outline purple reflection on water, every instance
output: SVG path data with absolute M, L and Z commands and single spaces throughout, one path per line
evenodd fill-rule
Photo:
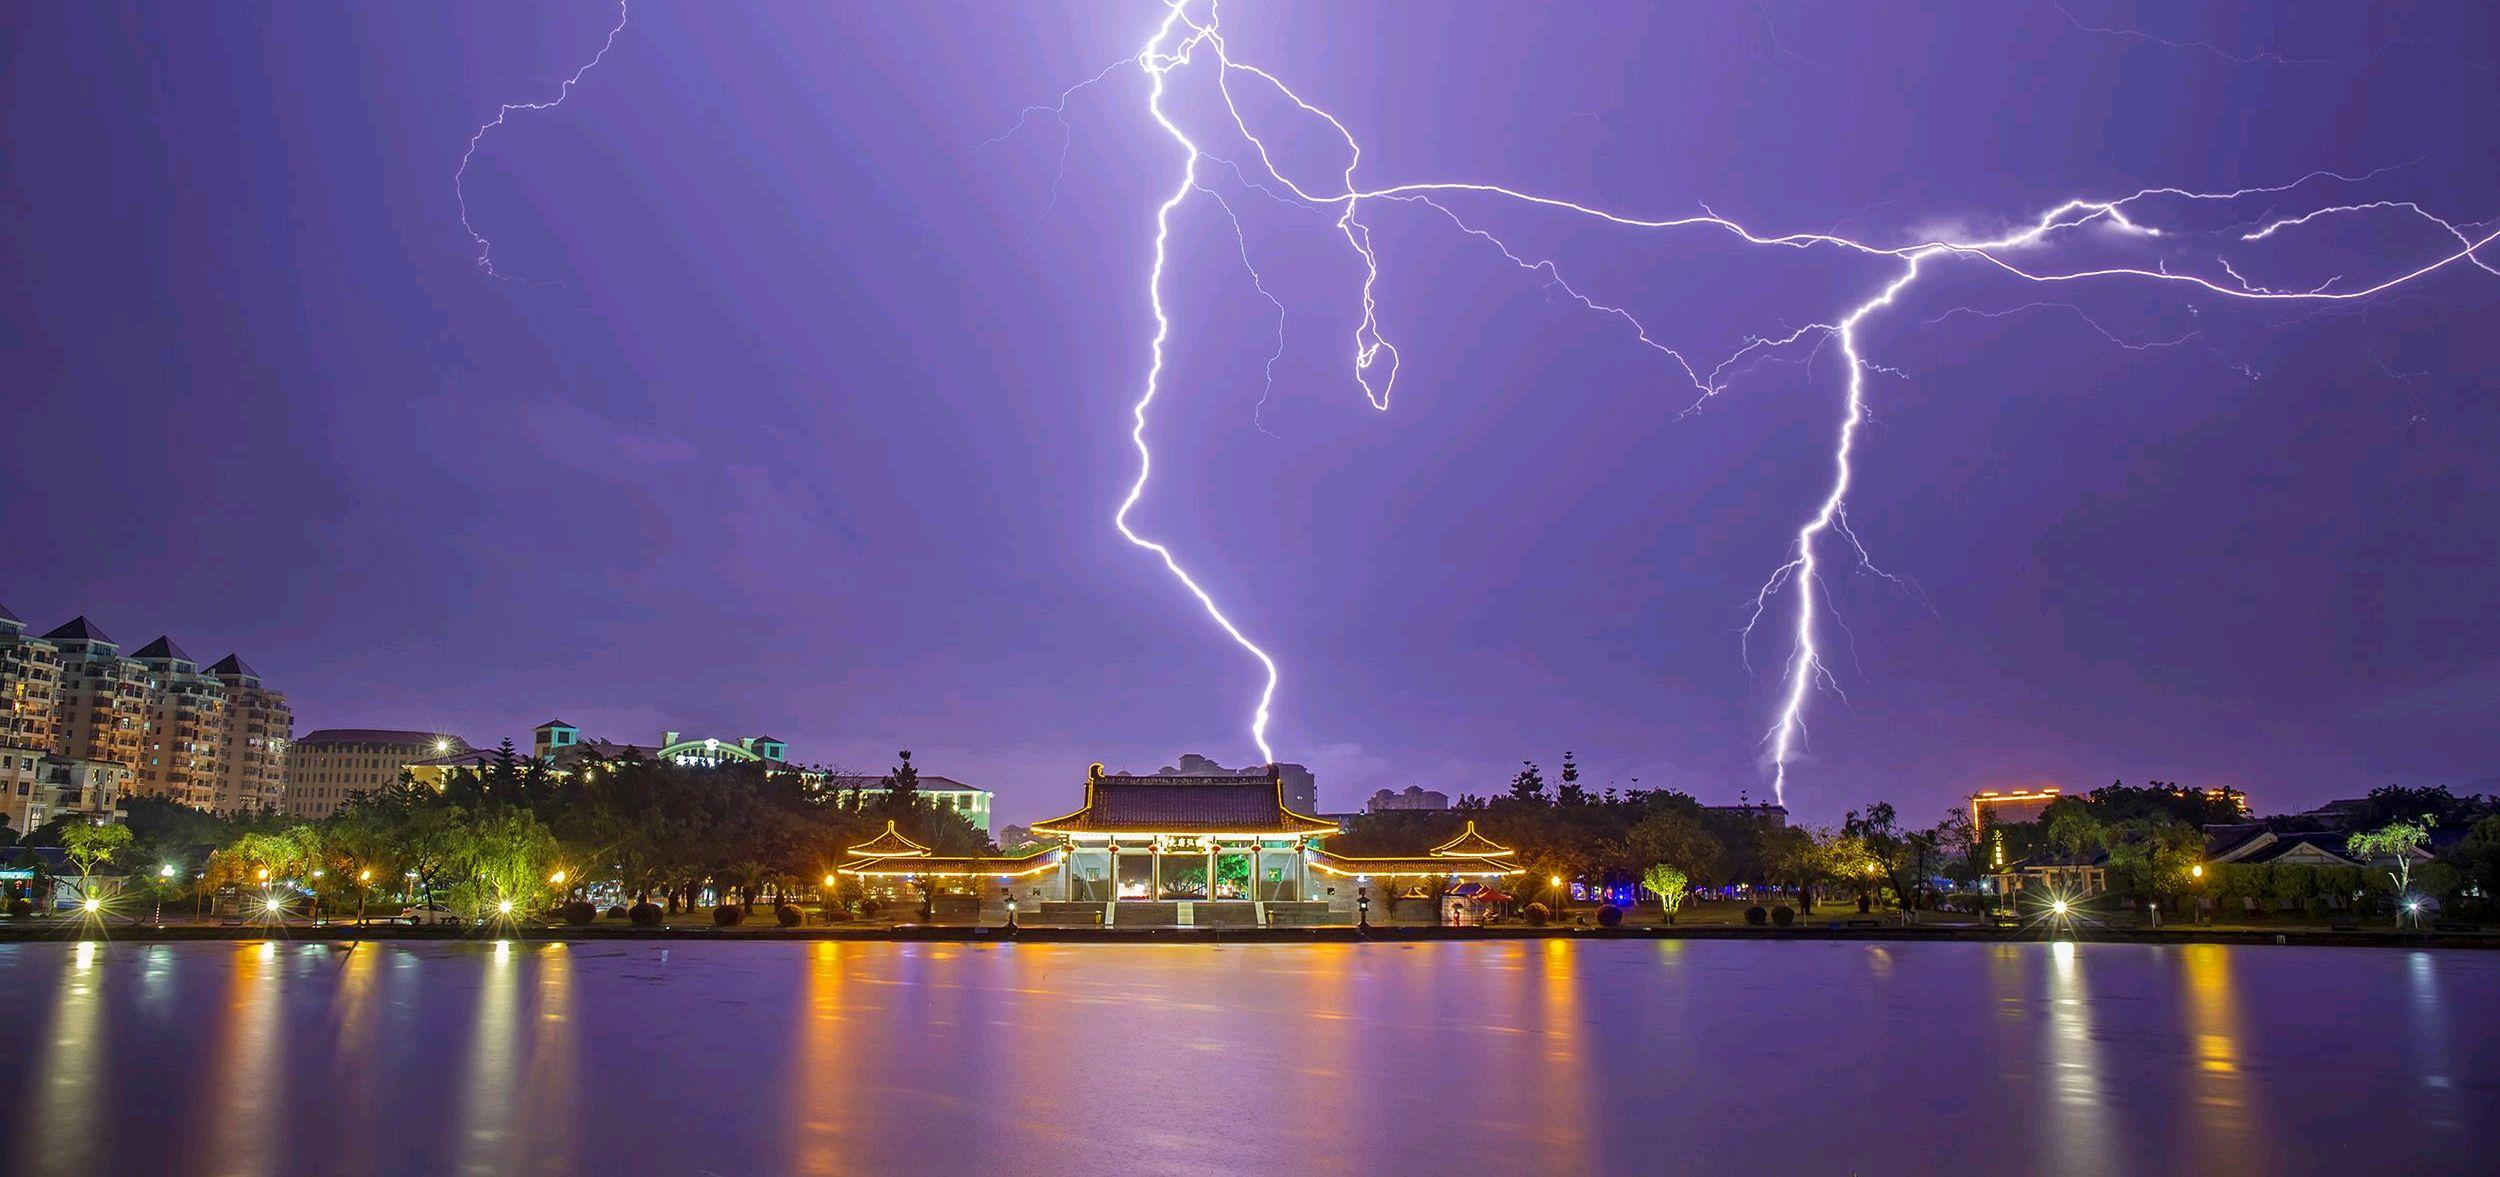
M 2479 1128 L 2499 1106 L 2500 954 L 2348 949 L 1938 944 L 1524 941 L 1409 945 L 1094 946 L 796 943 L 363 945 L 0 945 L 0 1169 L 12 1173 L 850 1172 L 1119 1170 L 1125 1172 L 1808 1172 L 2453 1171 L 2481 1168 Z

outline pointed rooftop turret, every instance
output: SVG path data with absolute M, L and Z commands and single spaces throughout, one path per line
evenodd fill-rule
M 190 662 L 196 665 L 196 661 L 171 640 L 169 635 L 161 635 L 135 652 L 131 657 L 141 660 L 168 660 Z
M 258 672 L 241 659 L 238 653 L 231 653 L 210 667 L 210 672 L 215 675 L 257 679 L 261 677 Z
M 1437 857 L 1464 857 L 1491 858 L 1512 855 L 1514 850 L 1494 842 L 1477 831 L 1475 821 L 1469 820 L 1459 835 L 1430 850 L 1429 855 Z
M 899 833 L 895 821 L 889 820 L 884 831 L 869 842 L 849 848 L 849 854 L 862 858 L 922 857 L 930 855 L 929 848 Z
M 84 615 L 80 615 L 44 635 L 47 640 L 84 641 L 116 646 L 114 641 Z

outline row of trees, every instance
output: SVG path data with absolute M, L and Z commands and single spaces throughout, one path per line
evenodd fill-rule
M 2500 807 L 2481 797 L 2457 798 L 2444 789 L 2381 788 L 2351 816 L 2366 825 L 2346 853 L 2399 866 L 2396 878 L 2379 868 L 2206 866 L 2206 826 L 2248 822 L 2241 798 L 2158 781 L 2136 787 L 2120 783 L 2057 801 L 2033 822 L 1992 825 L 1983 841 L 1966 809 L 1955 807 L 1927 826 L 1904 822 L 1892 804 L 1877 802 L 1849 812 L 1836 828 L 1789 827 L 1760 807 L 1708 807 L 1673 789 L 1591 792 L 1580 785 L 1576 760 L 1566 753 L 1558 787 L 1551 789 L 1537 764 L 1526 762 L 1501 794 L 1460 797 L 1454 812 L 1390 811 L 1362 815 L 1331 847 L 1352 854 L 1408 853 L 1454 833 L 1460 820 L 1475 819 L 1486 834 L 1516 849 L 1532 896 L 1555 877 L 1609 890 L 1637 885 L 1654 894 L 1728 888 L 1773 888 L 1795 894 L 1808 912 L 1819 898 L 1851 896 L 1913 910 L 1933 906 L 1939 884 L 1970 888 L 1999 866 L 2038 857 L 2102 864 L 2111 890 L 2129 901 L 2157 899 L 2172 907 L 2188 896 L 2286 898 L 2377 893 L 2384 899 L 2415 893 L 2455 906 L 2489 905 L 2500 890 Z M 2424 845 L 2429 822 L 2467 824 L 2471 831 L 2408 880 L 2387 837 Z M 2298 821 L 2274 820 L 2287 831 L 2300 828 Z
M 891 820 L 908 835 L 942 853 L 987 853 L 990 841 L 959 813 L 922 799 L 908 750 L 872 791 L 824 786 L 800 771 L 755 761 L 708 768 L 625 758 L 584 760 L 560 774 L 506 742 L 481 769 L 456 771 L 439 790 L 404 777 L 399 787 L 358 799 L 319 821 L 260 815 L 224 819 L 157 799 L 134 799 L 124 825 L 84 828 L 122 831 L 95 865 L 127 875 L 130 887 L 163 900 L 268 893 L 342 912 L 370 900 L 440 903 L 463 915 L 491 914 L 507 901 L 515 911 L 540 911 L 593 883 L 616 883 L 625 897 L 683 911 L 705 891 L 748 906 L 812 890 L 850 846 L 868 841 Z M 84 832 L 48 829 L 38 833 L 85 841 Z

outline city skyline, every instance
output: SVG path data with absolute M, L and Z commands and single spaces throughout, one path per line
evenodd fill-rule
M 514 282 L 477 273 L 449 180 L 463 144 L 501 102 L 539 102 L 614 26 L 612 7 L 534 12 L 250 12 L 36 13 L 45 33 L 101 46 L 88 66 L 26 61 L 15 86 L 79 102 L 105 133 L 35 122 L 18 131 L 10 347 L 27 388 L 0 524 L 20 541 L 2 599 L 39 630 L 72 615 L 250 657 L 285 687 L 299 727 L 424 727 L 488 743 L 558 713 L 598 732 L 774 730 L 816 761 L 874 773 L 898 750 L 999 794 L 1002 822 L 1056 813 L 1088 760 L 1148 771 L 1189 750 L 1246 764 L 1244 662 L 1105 521 L 1134 473 L 1122 434 L 1153 321 L 1138 279 L 1177 155 L 1143 113 L 1144 79 L 1119 70 L 1049 113 L 1017 115 L 1136 51 L 1160 6 L 993 13 L 999 33 L 935 61 L 904 50 L 946 36 L 943 18 L 906 12 L 768 13 L 735 28 L 648 3 L 564 105 L 497 129 L 466 179 L 470 207 Z M 2186 298 L 1951 285 L 1885 327 L 1856 528 L 1911 592 L 1874 577 L 1834 578 L 1852 646 L 1791 779 L 1791 808 L 1818 822 L 1879 796 L 1938 813 L 1979 789 L 2155 780 L 2238 788 L 2284 812 L 2394 783 L 2489 791 L 2500 772 L 2500 627 L 2488 614 L 2499 412 L 2462 377 L 2496 360 L 2470 326 L 2500 302 L 2500 278 L 2462 267 L 2420 291 L 2323 315 L 2249 311 Z M 1741 610 L 1818 488 L 1836 367 L 1769 365 L 1687 418 L 1651 352 L 1442 225 L 1384 218 L 1381 313 L 1402 347 L 1398 411 L 1376 414 L 1344 367 L 1347 266 L 1326 226 L 1230 185 L 1245 238 L 1200 204 L 1175 233 L 1175 380 L 1156 421 L 1171 460 L 1142 516 L 1286 663 L 1275 758 L 1312 765 L 1333 811 L 1385 787 L 1495 793 L 1521 761 L 1576 751 L 1590 782 L 1765 799 L 1776 654 L 1745 664 Z M 2216 56 L 2239 5 L 2147 40 L 2048 6 L 1941 18 L 1590 13 L 1516 44 L 1504 19 L 1423 32 L 1393 13 L 1244 8 L 1226 30 L 1260 61 L 1301 42 L 1361 47 L 1366 65 L 1297 65 L 1294 82 L 1360 131 L 1382 182 L 1478 174 L 1660 212 L 1702 204 L 1754 224 L 1899 240 L 1929 227 L 2019 224 L 2066 194 L 2283 184 L 2320 171 L 2382 175 L 2354 199 L 2414 199 L 2469 224 L 2498 213 L 2493 161 L 2461 148 L 2491 116 L 2439 100 L 2476 69 L 2489 15 L 2435 4 L 2396 30 L 2347 14 L 2294 12 L 2269 25 L 2297 66 Z M 1575 281 L 1720 349 L 1766 318 L 1801 324 L 1863 295 L 1868 277 L 1525 221 L 1501 226 L 1568 260 Z M 2383 227 L 2319 240 L 2356 274 L 2436 245 Z M 2027 63 L 1884 86 L 1870 80 L 1920 56 Z M 1240 267 L 1250 248 L 1288 310 L 1270 384 L 1277 316 Z M 1409 104 L 1398 96 L 1461 75 L 1483 92 Z M 394 45 L 384 60 L 325 53 L 342 38 Z M 251 53 L 142 53 L 149 38 Z M 2060 97 L 2111 94 L 2090 127 Z

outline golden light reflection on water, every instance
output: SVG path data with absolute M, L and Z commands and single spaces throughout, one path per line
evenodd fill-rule
M 580 1079 L 579 1042 L 582 1017 L 575 1008 L 573 950 L 564 942 L 536 945 L 530 952 L 538 971 L 527 1069 L 523 1082 L 522 1123 L 528 1126 L 526 1153 L 528 1170 L 543 1173 L 571 1172 L 578 1145 Z
M 81 941 L 64 961 L 40 1056 L 32 1062 L 39 1083 L 14 1171 L 39 1174 L 77 1174 L 106 1171 L 103 1133 L 104 1090 L 101 1078 L 108 1061 L 102 1023 L 101 978 L 96 943 Z
M 2248 1150 L 2263 1145 L 2264 1118 L 2255 1101 L 2259 1088 L 2248 1072 L 2239 997 L 2235 984 L 2233 949 L 2216 945 L 2190 945 L 2179 948 L 2184 977 L 2184 1014 L 2192 1065 L 2187 1081 L 2194 1154 L 2200 1167 L 2245 1168 L 2258 1159 Z
M 520 984 L 508 942 L 498 942 L 485 963 L 478 1004 L 472 1016 L 465 1066 L 459 1080 L 458 1115 L 455 1127 L 458 1143 L 458 1170 L 464 1173 L 491 1174 L 505 1171 L 514 1152 L 512 1130 L 515 1120 L 518 1071 L 515 1040 Z
M 848 1172 L 843 1145 L 844 1125 L 841 1117 L 851 1101 L 850 1078 L 857 1064 L 846 1044 L 848 1025 L 845 999 L 844 944 L 823 940 L 808 947 L 803 997 L 795 1006 L 795 1037 L 801 1047 L 792 1082 L 786 1085 L 791 1103 L 785 1118 L 791 1138 L 785 1150 L 795 1171 L 809 1175 Z
M 376 1167 L 378 1065 L 379 1037 L 376 989 L 382 956 L 389 948 L 351 944 L 336 950 L 344 954 L 338 963 L 338 991 L 333 1003 L 334 1043 L 327 1080 L 329 1095 L 341 1105 L 339 1117 L 350 1129 L 337 1135 L 341 1172 L 372 1172 Z
M 2048 981 L 2049 1010 L 2045 1024 L 2045 1057 L 2049 1067 L 2050 1099 L 2048 1109 L 2054 1154 L 2064 1171 L 2103 1171 L 2111 1166 L 2117 1142 L 2111 1137 L 2101 1047 L 2094 1035 L 2092 1000 L 2078 948 L 2071 940 L 2052 944 Z
M 209 1096 L 202 1104 L 208 1117 L 198 1134 L 206 1143 L 207 1171 L 223 1175 L 263 1174 L 277 1171 L 284 1104 L 282 1049 L 282 967 L 276 943 L 265 941 L 234 946 L 226 996 L 210 1067 L 199 1079 Z

